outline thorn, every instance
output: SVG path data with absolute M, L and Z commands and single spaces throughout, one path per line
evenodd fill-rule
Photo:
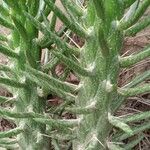
M 64 32 L 64 33 L 71 41 L 72 43 L 73 41 L 73 45 L 74 43 L 76 47 L 80 49 L 81 47 L 68 35 L 67 32 Z
M 106 83 L 106 91 L 110 93 L 113 89 L 113 85 L 111 84 L 110 80 L 107 80 Z

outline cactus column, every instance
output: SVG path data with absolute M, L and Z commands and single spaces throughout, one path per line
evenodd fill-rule
M 79 129 L 77 129 L 77 141 L 75 141 L 74 148 L 78 150 L 80 149 L 95 150 L 106 149 L 106 144 L 111 128 L 111 126 L 108 120 L 108 113 L 111 113 L 111 102 L 118 96 L 117 91 L 117 81 L 119 70 L 119 63 L 118 56 L 122 45 L 122 34 L 117 29 L 117 22 L 119 6 L 116 11 L 116 7 L 120 5 L 116 2 L 111 1 L 110 5 L 110 1 L 105 3 L 105 11 L 102 11 L 103 9 L 100 1 L 93 1 L 93 3 L 89 1 L 89 6 L 88 5 L 89 10 L 86 15 L 96 19 L 90 24 L 89 25 L 89 32 L 90 32 L 89 36 L 86 40 L 86 42 L 81 52 L 82 54 L 81 58 L 83 66 L 86 67 L 93 68 L 93 75 L 88 77 L 81 78 L 81 89 L 77 98 L 77 104 L 76 102 L 77 107 L 81 106 L 84 109 L 91 106 L 92 111 L 86 112 L 83 114 L 77 116 L 82 119 Z M 93 8 L 94 4 L 98 14 L 99 15 L 101 10 L 103 14 L 104 12 L 103 16 L 98 16 L 96 14 L 92 14 L 89 7 Z M 109 17 L 109 21 L 108 19 L 107 15 Z
M 7 0 L 5 1 L 11 12 L 10 17 L 11 18 L 13 22 L 12 27 L 13 25 L 13 30 L 9 36 L 11 37 L 9 45 L 12 49 L 12 50 L 17 52 L 19 56 L 15 59 L 10 60 L 13 66 L 12 70 L 17 74 L 14 78 L 17 82 L 21 82 L 24 86 L 20 88 L 11 88 L 13 95 L 15 98 L 15 106 L 13 110 L 16 114 L 18 113 L 22 114 L 26 113 L 27 115 L 24 117 L 18 117 L 14 115 L 14 118 L 19 118 L 15 120 L 15 122 L 18 127 L 22 132 L 17 137 L 17 141 L 20 149 L 25 150 L 25 149 L 32 150 L 37 150 L 46 149 L 50 146 L 48 141 L 47 138 L 40 134 L 43 133 L 44 135 L 47 126 L 43 125 L 37 124 L 33 119 L 28 116 L 28 114 L 37 113 L 42 115 L 45 110 L 45 100 L 41 98 L 38 96 L 37 85 L 31 80 L 27 78 L 23 72 L 26 70 L 26 66 L 31 66 L 34 68 L 40 68 L 39 64 L 40 60 L 40 53 L 41 49 L 39 48 L 35 42 L 35 40 L 38 36 L 38 31 L 25 17 L 23 13 L 23 11 L 27 10 L 27 8 L 25 2 L 27 1 L 21 2 L 8 1 Z M 33 16 L 37 13 L 39 5 L 38 6 L 39 1 L 33 1 L 28 3 L 28 12 L 30 12 Z

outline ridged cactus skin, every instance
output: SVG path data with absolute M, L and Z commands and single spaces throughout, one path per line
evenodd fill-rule
M 0 24 L 10 30 L 10 35 L 7 36 L 0 33 L 0 52 L 9 57 L 10 61 L 8 65 L 0 64 L 0 70 L 1 74 L 0 79 L 0 84 L 7 88 L 13 96 L 9 97 L 0 96 L 0 103 L 10 103 L 12 107 L 9 109 L 0 107 L 0 116 L 10 120 L 16 124 L 16 128 L 12 129 L 8 131 L 0 132 L 0 147 L 15 150 L 47 150 L 51 149 L 60 150 L 64 149 L 81 150 L 126 150 L 131 149 L 140 142 L 143 138 L 142 132 L 150 128 L 150 111 L 138 113 L 131 116 L 116 117 L 115 113 L 125 101 L 129 97 L 148 92 L 150 91 L 150 83 L 139 85 L 150 77 L 150 72 L 149 70 L 137 76 L 131 81 L 123 87 L 118 87 L 118 81 L 119 73 L 122 68 L 128 68 L 150 56 L 150 46 L 146 47 L 139 52 L 130 56 L 122 57 L 121 52 L 123 45 L 124 38 L 128 36 L 134 36 L 150 24 L 149 16 L 143 16 L 145 12 L 150 6 L 150 0 L 145 0 L 141 1 L 137 0 L 92 0 L 83 2 L 79 0 L 61 0 L 65 13 L 55 4 L 55 0 L 1 0 L 0 7 Z M 82 47 L 75 44 L 76 46 L 69 44 L 66 38 L 61 38 L 68 33 L 74 33 L 85 41 Z M 47 110 L 47 96 L 51 94 L 59 97 L 64 101 L 60 105 L 53 109 Z M 66 78 L 71 70 L 81 80 L 78 85 L 67 82 Z M 58 78 L 55 74 L 55 68 L 58 63 L 63 63 L 66 68 L 62 77 Z M 64 119 L 61 114 L 67 112 L 75 115 L 75 119 Z M 55 28 L 58 18 L 62 21 L 63 25 L 61 30 L 55 32 Z M 137 126 L 130 125 L 131 122 L 136 122 L 142 120 L 146 120 L 141 125 Z M 126 144 L 120 143 L 124 140 L 136 136 Z M 44 55 L 44 62 L 41 64 L 41 58 L 43 54 L 42 49 L 46 49 Z M 66 140 L 70 142 L 69 148 L 67 141 L 65 148 L 64 144 Z M 51 19 L 47 18 L 51 13 Z M 112 131 L 115 127 L 115 132 Z

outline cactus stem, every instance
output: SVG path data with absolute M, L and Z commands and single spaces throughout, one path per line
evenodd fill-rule
M 118 91 L 119 94 L 126 97 L 135 96 L 136 95 L 145 93 L 150 91 L 150 84 L 146 84 L 133 88 L 119 88 Z
M 65 110 L 73 113 L 80 114 L 87 114 L 92 113 L 97 110 L 96 105 L 96 101 L 92 101 L 94 102 L 90 102 L 92 103 L 90 104 L 85 107 L 77 107 L 71 108 L 73 107 L 69 108 L 70 107 L 65 108 Z
M 141 61 L 146 58 L 150 56 L 150 47 L 147 47 L 145 48 L 140 52 L 136 54 L 128 56 L 121 58 L 123 57 L 119 57 L 119 59 L 121 67 L 129 67 L 139 62 L 140 61 Z
M 8 131 L 1 132 L 0 134 L 0 138 L 5 138 L 15 136 L 23 132 L 23 129 L 19 127 L 12 129 Z
M 76 119 L 72 119 L 68 120 L 64 119 L 60 120 L 50 119 L 35 118 L 34 119 L 35 121 L 40 123 L 48 125 L 52 127 L 59 127 L 57 128 L 63 127 L 61 128 L 70 127 L 74 127 L 79 126 L 79 125 L 81 122 L 81 118 L 79 119 L 80 118 Z

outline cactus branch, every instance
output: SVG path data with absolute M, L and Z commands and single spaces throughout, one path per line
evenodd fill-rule
M 54 3 L 49 0 L 45 0 L 46 3 L 55 14 L 64 24 L 74 32 L 79 35 L 79 36 L 84 38 L 87 37 L 88 37 L 87 31 L 77 23 L 75 22 L 71 22 L 69 18 L 67 18 L 61 10 L 56 6 L 55 5 Z
M 16 13 L 21 14 L 21 10 L 19 6 L 18 1 L 8 0 L 2 0 L 12 9 L 16 12 Z
M 14 29 L 14 28 L 13 24 L 9 22 L 5 19 L 1 17 L 0 18 L 0 25 L 1 25 L 9 29 Z
M 18 59 L 19 58 L 19 54 L 15 52 L 11 49 L 1 44 L 0 47 L 0 52 L 7 56 Z
M 50 92 L 53 92 L 51 93 L 55 94 L 61 98 L 66 101 L 74 102 L 76 98 L 73 94 L 66 92 L 65 93 L 65 89 L 61 89 L 57 87 L 53 86 L 47 83 L 49 82 L 41 80 L 40 80 L 35 76 L 27 75 L 27 76 L 30 80 L 34 82 L 38 85 L 44 89 L 47 89 L 45 90 L 47 91 L 45 95 L 45 93 L 42 93 L 42 96 L 46 96 L 46 94 Z
M 0 96 L 0 104 L 3 103 L 5 103 L 11 101 L 11 102 L 16 100 L 14 99 L 16 98 L 10 97 L 8 97 Z
M 81 75 L 86 76 L 93 76 L 94 72 L 93 74 L 93 70 L 87 69 L 84 68 L 79 65 L 81 64 L 78 64 L 72 60 L 65 56 L 59 52 L 53 51 L 52 53 L 57 57 L 70 68 L 73 68 L 74 71 Z
M 139 121 L 145 119 L 149 119 L 150 117 L 150 111 L 145 111 L 147 112 L 142 112 L 128 116 L 123 117 L 120 119 L 124 121 L 122 122 L 132 122 Z
M 141 17 L 145 11 L 146 11 L 150 4 L 150 1 L 149 0 L 145 0 L 144 2 L 143 0 L 135 13 L 133 17 L 132 16 L 129 20 L 125 21 L 122 21 L 119 26 L 118 28 L 121 30 L 125 30 L 130 27 L 138 21 Z
M 39 20 L 41 22 L 43 22 L 43 17 L 42 12 L 47 18 L 48 16 L 51 12 L 52 10 L 46 5 L 45 1 L 43 1 L 44 5 L 43 7 L 43 11 L 39 11 L 39 14 L 38 12 L 36 17 L 38 21 Z M 52 0 L 52 1 L 54 4 L 56 0 Z
M 55 133 L 54 131 L 53 135 L 51 132 L 50 137 L 52 137 L 53 139 L 64 140 L 72 140 L 76 138 L 74 135 L 67 134 L 63 134 Z
M 134 135 L 144 131 L 144 130 L 149 129 L 150 129 L 150 122 L 147 122 L 143 124 L 138 127 L 135 127 L 132 129 L 133 133 L 132 131 L 133 135 Z M 130 135 L 126 133 L 122 133 L 124 134 L 120 134 L 116 135 L 118 134 L 115 135 L 114 140 L 115 141 L 119 142 L 128 138 L 129 136 L 130 138 Z
M 63 89 L 67 92 L 71 92 L 72 90 L 72 92 L 76 90 L 76 86 L 72 84 L 68 83 L 65 83 L 57 79 L 55 79 L 55 78 L 48 75 L 42 72 L 32 68 L 28 66 L 27 67 L 27 71 L 34 75 L 35 76 L 39 79 L 43 80 L 48 83 L 51 83 L 51 85 L 58 88 Z
M 79 114 L 88 114 L 93 113 L 97 110 L 96 106 L 96 102 L 92 102 L 91 104 L 86 106 L 87 107 L 82 108 L 84 107 L 73 107 L 69 108 L 71 107 L 66 107 L 65 110 L 72 113 Z
M 74 3 L 76 2 L 70 2 L 69 0 L 63 1 L 65 0 L 61 0 L 61 2 L 69 14 L 74 17 L 82 17 L 83 15 L 83 10 Z
M 0 132 L 0 138 L 5 138 L 15 136 L 23 132 L 23 129 L 18 127 L 19 128 L 15 128 L 8 131 Z
M 8 17 L 9 15 L 9 10 L 7 8 L 2 5 L 0 5 L 0 14 L 4 17 Z
M 117 117 L 113 116 L 109 113 L 108 112 L 108 117 L 109 123 L 110 123 L 114 126 L 121 129 L 122 130 L 127 133 L 131 135 L 132 135 L 132 131 L 130 127 L 120 119 Z
M 24 41 L 24 43 L 25 41 L 27 45 L 29 41 L 28 39 L 28 36 L 26 30 L 22 24 L 19 20 L 17 20 L 15 16 L 11 16 L 12 20 L 13 20 L 14 24 L 16 27 L 16 28 L 20 34 Z
M 47 36 L 51 39 L 53 39 L 54 42 L 55 40 L 55 42 L 59 48 L 65 51 L 72 53 L 72 52 L 76 54 L 79 54 L 79 51 L 76 50 L 78 49 L 72 48 L 65 43 L 67 42 L 62 41 L 57 35 L 49 30 L 49 28 L 47 28 L 47 27 L 43 25 L 34 18 L 29 14 L 25 12 L 24 12 L 26 16 L 27 16 L 30 21 L 32 21 L 32 24 Z
M 74 127 L 79 125 L 80 121 L 80 120 L 75 119 L 65 120 L 66 119 L 59 120 L 49 119 L 35 118 L 34 120 L 37 122 L 48 125 L 52 127 L 59 127 L 57 128 L 63 127 L 61 128 L 68 127 Z
M 123 0 L 124 6 L 126 8 L 130 7 L 136 0 Z
M 144 49 L 140 52 L 136 54 L 121 58 L 120 59 L 120 63 L 121 67 L 129 67 L 139 62 L 140 61 L 141 61 L 146 58 L 150 56 L 150 48 L 148 45 L 148 47 Z
M 10 145 L 6 144 L 0 144 L 0 147 L 7 149 L 18 149 L 19 147 L 19 145 L 17 144 L 8 144 Z
M 136 139 L 127 144 L 123 147 L 123 149 L 128 150 L 128 149 L 132 149 L 139 143 L 141 142 L 139 141 L 142 141 L 144 137 L 142 134 L 141 136 L 140 136 Z
M 25 88 L 26 84 L 24 83 L 19 82 L 12 79 L 1 77 L 0 78 L 0 84 L 2 84 L 10 86 L 17 88 Z
M 50 35 L 44 36 L 42 38 L 37 39 L 37 43 L 41 48 L 48 48 L 48 47 L 51 47 L 51 46 L 55 41 L 49 39 Z M 60 31 L 58 31 L 57 36 L 61 37 L 67 29 L 66 26 L 63 26 L 62 29 Z M 48 37 L 47 37 L 48 36 Z
M 135 77 L 134 79 L 124 86 L 122 87 L 125 88 L 130 88 L 134 87 L 138 84 L 144 81 L 145 80 L 150 78 L 150 71 L 148 71 L 150 70 L 146 71 L 143 73 Z
M 17 142 L 17 140 L 16 139 L 4 138 L 0 140 L 0 144 L 7 144 L 5 145 L 16 144 Z
M 103 20 L 104 20 L 104 13 L 103 2 L 98 0 L 93 0 L 94 5 L 96 10 L 97 16 Z
M 119 94 L 126 97 L 135 96 L 136 95 L 145 93 L 150 91 L 150 84 L 144 84 L 144 85 L 133 88 L 119 88 L 118 91 Z
M 11 118 L 44 118 L 45 116 L 38 114 L 33 113 L 32 111 L 32 113 L 28 112 L 30 113 L 22 113 L 12 112 L 9 110 L 2 108 L 0 108 L 0 116 L 7 116 Z
M 146 17 L 141 21 L 132 26 L 126 30 L 125 31 L 125 36 L 135 36 L 136 34 L 150 25 L 150 19 L 148 15 L 147 17 Z
M 113 142 L 108 142 L 107 144 L 108 150 L 125 150 L 123 148 L 119 146 L 120 145 L 116 143 L 116 144 Z

